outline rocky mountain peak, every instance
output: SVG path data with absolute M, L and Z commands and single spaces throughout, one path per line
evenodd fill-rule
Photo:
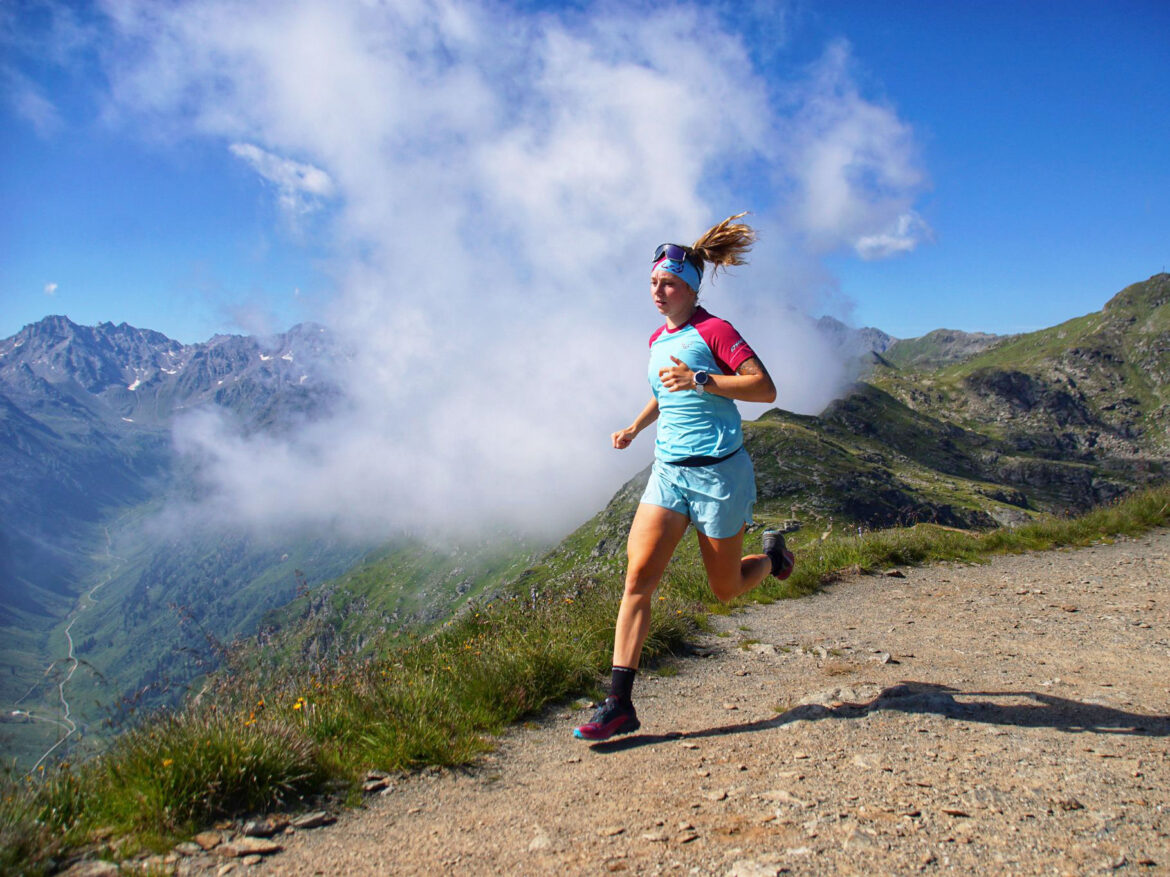
M 871 327 L 854 328 L 833 317 L 826 315 L 819 318 L 816 323 L 816 330 L 826 337 L 847 357 L 864 357 L 872 353 L 882 353 L 898 340 L 882 330 Z
M 108 322 L 92 326 L 79 326 L 63 315 L 53 315 L 23 328 L 20 333 L 0 343 L 0 376 L 10 369 L 25 367 L 38 377 L 54 385 L 75 381 L 87 393 L 100 394 L 112 388 L 127 386 L 142 373 L 175 368 L 183 361 L 184 346 L 155 331 L 138 329 L 125 323 L 116 326 Z
M 330 375 L 339 356 L 333 335 L 321 325 L 306 324 L 296 326 L 288 332 L 264 338 L 236 335 L 217 335 L 202 344 L 185 345 L 156 331 L 108 322 L 82 327 L 63 315 L 53 315 L 23 328 L 20 333 L 0 342 L 0 383 L 26 402 L 48 392 L 44 385 L 56 386 L 85 405 L 97 404 L 125 423 L 166 419 L 168 412 L 206 402 L 232 408 L 266 409 L 274 395 L 328 393 L 332 385 Z
M 1105 304 L 1104 311 L 1108 313 L 1115 313 L 1121 310 L 1131 310 L 1141 312 L 1151 312 L 1164 305 L 1170 300 L 1170 273 L 1160 273 L 1152 276 L 1146 281 L 1129 286 L 1119 292 Z

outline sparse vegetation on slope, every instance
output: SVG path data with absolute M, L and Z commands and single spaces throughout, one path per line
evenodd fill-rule
M 873 382 L 920 412 L 982 432 L 1031 455 L 1091 462 L 1125 458 L 1141 466 L 1151 457 L 1165 456 L 1169 441 L 1170 382 L 1170 274 L 1160 274 L 1118 292 L 1103 309 L 1047 329 L 1005 339 L 987 349 L 936 370 L 909 362 L 902 368 L 878 367 Z
M 1014 336 L 1000 336 L 984 333 L 971 333 L 953 330 L 938 329 L 918 338 L 896 340 L 887 350 L 879 354 L 880 361 L 898 368 L 922 370 L 936 369 L 947 364 L 967 359 Z
M 378 659 L 337 663 L 318 674 L 224 673 L 215 687 L 178 715 L 163 715 L 115 741 L 106 755 L 76 767 L 56 766 L 29 777 L 11 776 L 0 801 L 1 867 L 11 871 L 47 870 L 67 856 L 80 853 L 120 857 L 169 844 L 208 820 L 287 804 L 340 782 L 353 790 L 366 769 L 403 770 L 430 764 L 463 764 L 493 745 L 491 735 L 518 718 L 570 694 L 591 689 L 608 663 L 612 624 L 620 589 L 619 580 L 582 573 L 563 554 L 548 561 L 566 572 L 545 577 L 535 569 L 525 582 L 541 578 L 542 586 L 470 611 L 435 634 Z M 1080 517 L 1049 517 L 1018 528 L 976 533 L 925 525 L 859 534 L 804 535 L 795 540 L 801 562 L 789 582 L 771 582 L 752 595 L 767 600 L 811 592 L 840 573 L 949 559 L 974 561 L 992 554 L 1088 543 L 1170 524 L 1170 485 L 1138 493 Z M 678 648 L 694 625 L 701 624 L 708 595 L 689 543 L 673 565 L 661 592 L 647 653 L 652 658 Z M 575 551 L 577 564 L 588 567 L 588 555 Z

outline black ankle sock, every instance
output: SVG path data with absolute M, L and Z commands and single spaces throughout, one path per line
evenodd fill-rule
M 613 666 L 611 674 L 611 681 L 610 696 L 617 697 L 620 703 L 627 704 L 631 702 L 632 688 L 637 670 L 633 668 Z

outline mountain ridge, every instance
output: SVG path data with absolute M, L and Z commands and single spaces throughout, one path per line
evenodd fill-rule
M 43 706 L 52 708 L 52 683 L 66 649 L 60 628 L 80 597 L 98 581 L 109 579 L 73 627 L 87 664 L 71 681 L 89 703 L 99 699 L 104 707 L 84 709 L 93 725 L 126 694 L 152 684 L 169 699 L 204 667 L 214 666 L 214 647 L 198 630 L 201 625 L 226 640 L 258 620 L 250 606 L 292 597 L 298 561 L 312 582 L 340 573 L 369 548 L 300 537 L 279 550 L 239 534 L 185 525 L 185 537 L 142 528 L 167 501 L 191 495 L 193 468 L 182 462 L 173 444 L 172 423 L 178 415 L 204 407 L 231 417 L 243 431 L 287 429 L 328 410 L 338 391 L 329 379 L 333 363 L 344 356 L 324 327 L 307 324 L 266 339 L 221 334 L 202 344 L 183 345 L 155 331 L 107 322 L 85 328 L 58 314 L 30 325 L 0 343 L 0 541 L 0 661 L 10 672 L 0 677 L 0 700 L 11 702 L 40 680 Z M 255 582 L 265 582 L 267 597 L 254 596 Z M 125 650 L 119 643 L 134 636 L 141 640 Z
M 871 372 L 816 417 L 774 409 L 744 425 L 745 445 L 756 469 L 758 497 L 755 524 L 749 527 L 749 545 L 766 525 L 783 528 L 797 547 L 828 532 L 927 523 L 978 529 L 1028 522 L 1041 514 L 1077 512 L 1164 478 L 1170 461 L 1158 442 L 1138 448 L 1099 440 L 1068 458 L 1051 441 L 1051 426 L 1042 418 L 1025 419 L 1015 432 L 999 429 L 998 411 L 983 428 L 960 403 L 960 393 L 975 397 L 982 385 L 962 385 L 942 397 L 932 377 L 1013 344 L 1049 344 L 1053 329 L 1016 337 L 938 330 L 911 342 L 893 362 L 873 360 Z M 575 588 L 574 579 L 620 576 L 626 535 L 649 471 L 649 466 L 621 487 L 606 506 L 510 583 L 504 582 L 495 591 L 520 600 L 529 589 Z M 297 630 L 296 620 L 271 616 L 274 630 L 287 625 L 290 639 L 311 650 L 315 634 Z M 336 612 L 328 646 L 343 653 L 346 638 L 333 636 L 353 624 L 344 611 Z M 375 564 L 363 574 L 391 579 L 394 573 Z M 685 539 L 678 563 L 696 561 Z M 334 599 L 345 605 L 346 583 L 339 581 Z M 1166 284 L 1170 276 L 1157 274 L 1144 284 Z M 886 352 L 907 342 L 891 338 Z
M 261 632 L 290 655 L 355 653 L 375 647 L 402 624 L 433 626 L 452 610 L 469 611 L 480 601 L 583 577 L 620 575 L 622 549 L 645 472 L 621 486 L 609 504 L 545 555 L 524 541 L 477 566 L 459 552 L 438 563 L 417 545 L 345 546 L 294 541 L 262 545 L 237 536 L 155 544 L 135 527 L 190 473 L 176 473 L 167 419 L 202 404 L 230 413 L 247 430 L 276 430 L 328 410 L 338 394 L 328 378 L 343 356 L 322 326 L 305 325 L 267 340 L 228 335 L 190 346 L 124 324 L 78 327 L 65 317 L 51 317 L 0 343 L 0 444 L 6 488 L 1 503 L 0 626 L 23 629 L 2 659 L 15 668 L 14 650 L 51 652 L 49 623 L 67 613 L 82 585 L 79 570 L 104 570 L 109 543 L 128 555 L 99 604 L 74 629 L 103 671 L 122 663 L 172 700 L 216 662 L 199 629 L 224 637 Z M 745 441 L 756 468 L 760 500 L 749 543 L 763 525 L 781 526 L 797 545 L 827 531 L 929 522 L 974 529 L 1026 521 L 1041 513 L 1080 510 L 1166 476 L 1166 386 L 1151 370 L 1168 363 L 1167 275 L 1157 275 L 1114 295 L 1102 310 L 1040 332 L 1007 337 L 940 329 L 918 339 L 895 339 L 876 329 L 841 335 L 842 348 L 870 361 L 861 381 L 816 417 L 773 409 L 745 427 Z M 58 532 L 30 528 L 38 508 L 54 507 Z M 111 669 L 104 702 L 117 697 L 129 680 Z M 33 580 L 30 568 L 58 575 L 55 588 Z M 119 643 L 147 638 L 147 650 Z M 21 657 L 23 672 L 40 672 Z M 84 691 L 98 697 L 96 680 Z
M 293 350 L 331 353 L 326 345 L 300 344 L 306 333 L 294 330 L 274 338 L 276 345 L 240 336 L 217 336 L 203 345 L 182 345 L 154 331 L 109 323 L 84 328 L 61 316 L 51 316 L 0 342 L 0 421 L 5 494 L 0 519 L 15 536 L 9 557 L 17 578 L 30 584 L 32 571 L 40 571 L 40 585 L 58 591 L 67 586 L 72 562 L 40 547 L 51 542 L 50 533 L 29 523 L 46 520 L 73 539 L 82 539 L 78 532 L 97 523 L 104 509 L 125 508 L 158 495 L 176 462 L 169 433 L 174 413 L 204 405 L 235 413 L 252 425 L 277 422 L 282 412 L 319 409 L 334 389 L 314 376 L 314 368 L 293 366 Z M 0 612 L 18 597 L 7 582 L 0 582 Z M 290 351 L 277 357 L 269 353 L 274 347 Z M 84 551 L 79 542 L 70 551 Z

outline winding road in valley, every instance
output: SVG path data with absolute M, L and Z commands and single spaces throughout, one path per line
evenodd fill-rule
M 77 731 L 77 725 L 72 717 L 70 704 L 66 696 L 66 686 L 72 679 L 80 663 L 76 655 L 76 646 L 72 636 L 72 629 L 83 613 L 96 604 L 98 591 L 112 580 L 120 570 L 124 559 L 112 554 L 112 542 L 109 527 L 104 527 L 107 558 L 114 562 L 102 580 L 93 586 L 79 600 L 64 631 L 67 647 L 65 658 L 53 660 L 47 667 L 40 682 L 34 685 L 13 706 L 17 707 L 63 662 L 69 666 L 56 685 L 61 711 L 60 718 L 38 715 L 30 710 L 12 709 L 12 715 L 26 717 L 34 721 L 49 722 L 59 726 L 66 732 L 40 756 L 30 769 L 30 773 L 41 765 Z

